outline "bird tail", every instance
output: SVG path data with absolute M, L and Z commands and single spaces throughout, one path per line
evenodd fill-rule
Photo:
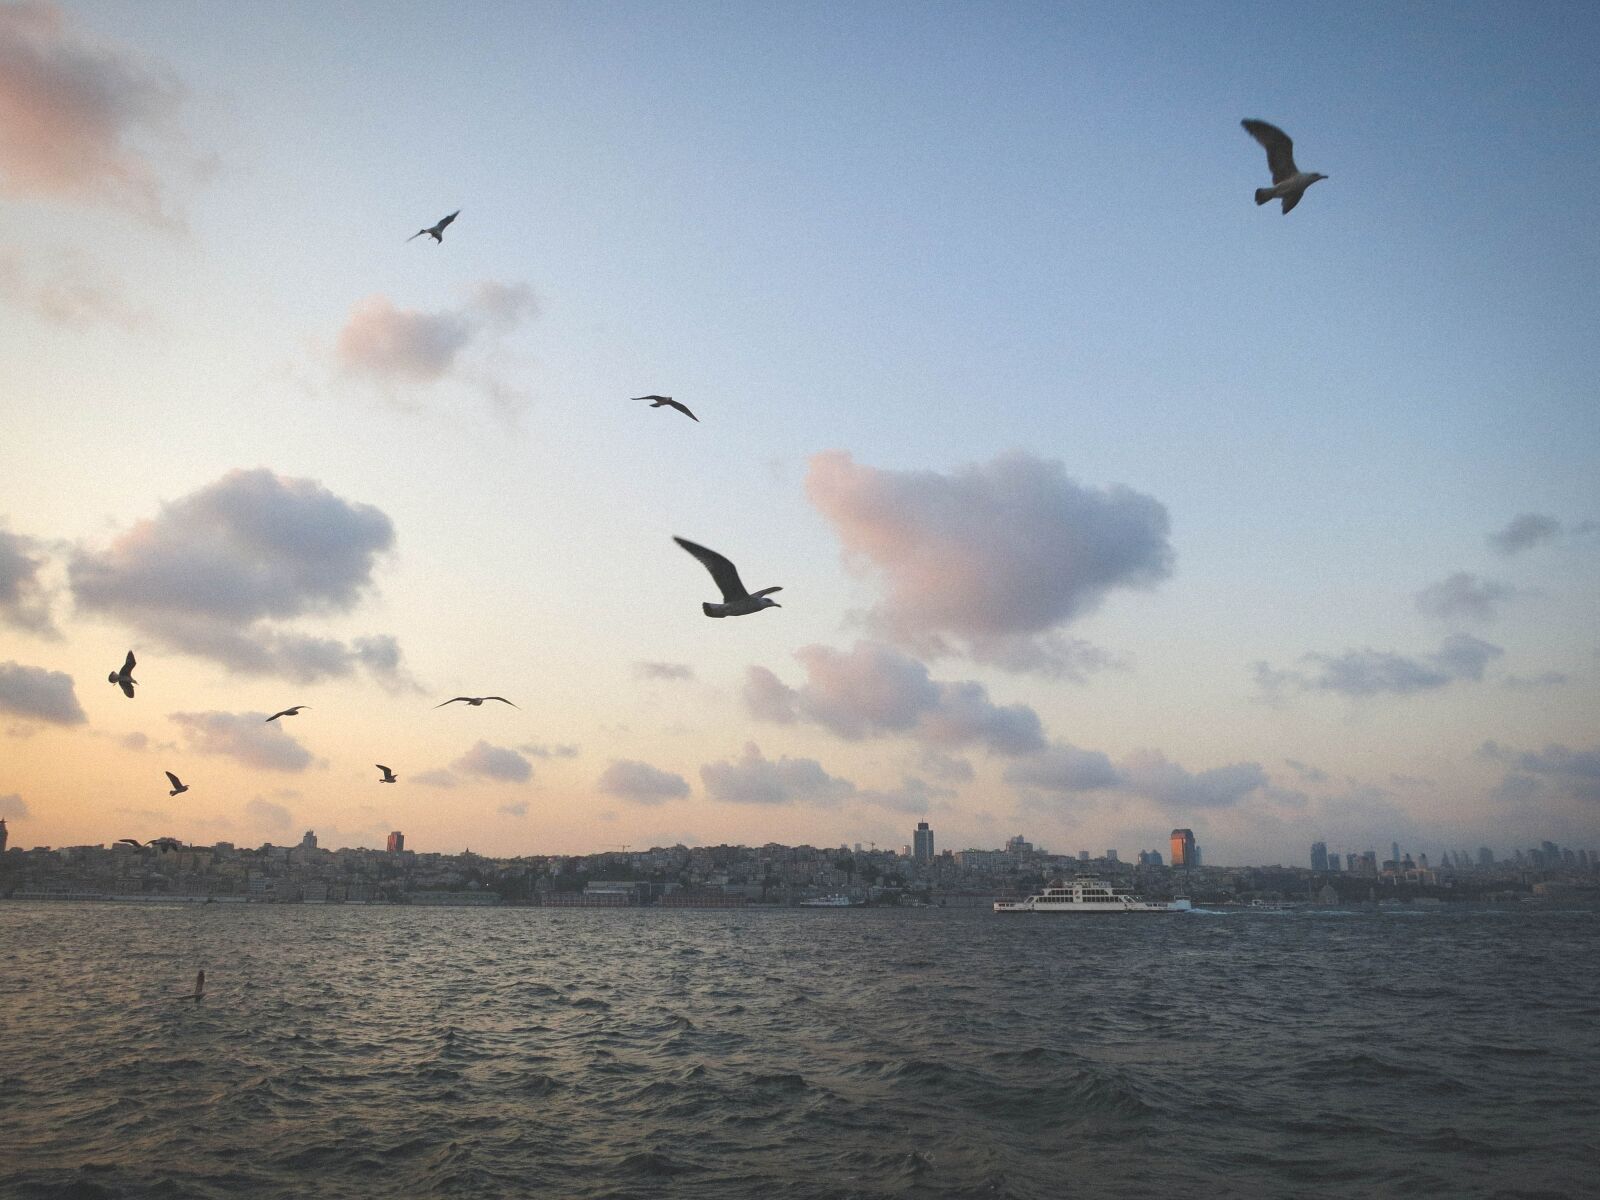
M 1257 188 L 1254 194 L 1255 203 L 1259 206 L 1269 202 L 1273 197 L 1272 189 L 1262 188 Z
M 726 614 L 720 611 L 714 610 L 720 606 L 715 606 L 709 602 L 703 602 L 702 607 L 705 616 L 715 618 L 723 618 Z

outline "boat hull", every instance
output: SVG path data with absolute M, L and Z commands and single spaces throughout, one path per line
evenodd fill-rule
M 1177 913 L 1191 910 L 1191 901 L 1178 900 L 1168 903 L 1146 902 L 1112 903 L 1087 903 L 1081 902 L 1063 903 L 1037 902 L 1031 899 L 1022 901 L 995 901 L 992 909 L 997 913 L 1038 913 L 1068 915 L 1072 916 Z

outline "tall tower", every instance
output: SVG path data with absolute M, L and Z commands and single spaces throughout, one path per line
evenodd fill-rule
M 388 835 L 387 844 L 387 851 L 391 853 L 398 853 L 404 851 L 404 834 L 400 831 L 393 831 Z
M 1329 858 L 1325 842 L 1317 841 L 1311 845 L 1311 869 L 1315 871 L 1327 871 L 1329 867 Z
M 1192 830 L 1185 828 L 1172 829 L 1170 837 L 1170 862 L 1173 867 L 1189 867 L 1195 865 L 1195 838 Z
M 318 848 L 318 840 L 313 830 L 307 830 L 304 834 L 300 846 L 304 849 L 314 849 Z
M 8 832 L 4 818 L 0 818 L 0 854 L 5 852 L 8 840 Z
M 923 865 L 931 864 L 934 857 L 934 836 L 928 822 L 922 821 L 917 824 L 914 832 L 913 857 L 916 862 Z

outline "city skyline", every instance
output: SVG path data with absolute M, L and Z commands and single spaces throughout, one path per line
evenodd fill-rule
M 1018 4 L 989 20 L 955 8 L 642 11 L 604 5 L 466 9 L 440 28 L 419 8 L 377 25 L 359 9 L 288 3 L 201 22 L 191 5 L 0 5 L 0 190 L 12 239 L 0 253 L 0 358 L 8 365 L 0 506 L 0 808 L 14 846 L 126 836 L 265 842 L 313 825 L 332 843 L 383 845 L 387 835 L 514 856 L 631 843 L 891 843 L 924 818 L 945 847 L 999 845 L 1021 828 L 1045 845 L 1167 849 L 1165 829 L 1190 827 L 1205 862 L 1303 862 L 1307 847 L 1510 846 L 1528 828 L 1562 845 L 1600 841 L 1600 414 L 1593 403 L 1596 235 L 1577 205 L 1600 166 L 1571 152 L 1600 133 L 1599 13 L 1583 8 L 1297 12 L 1173 7 L 1154 27 L 1135 11 Z M 1241 118 L 1279 123 L 1328 178 L 1289 216 L 1251 203 L 1265 165 Z M 722 622 L 700 615 L 715 590 L 673 535 L 718 548 L 756 584 L 783 583 L 782 608 Z M 131 647 L 139 659 L 134 699 L 105 680 Z M 520 706 L 434 704 L 489 691 Z M 458 208 L 444 240 L 407 237 Z M 674 395 L 699 421 L 630 398 Z

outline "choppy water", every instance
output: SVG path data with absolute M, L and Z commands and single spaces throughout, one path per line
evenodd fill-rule
M 175 907 L 0 903 L 0 1197 L 694 1197 L 698 1198 L 1575 1196 L 1600 1189 L 1600 915 L 1593 912 L 1290 913 L 1081 920 L 946 910 L 726 912 L 231 906 Z M 209 986 L 200 1005 L 177 1000 L 203 965 Z

